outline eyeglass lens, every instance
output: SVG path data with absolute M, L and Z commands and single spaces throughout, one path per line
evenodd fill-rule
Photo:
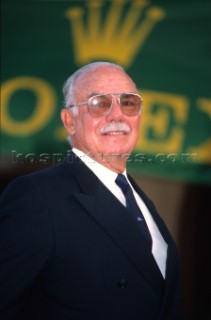
M 89 99 L 88 106 L 90 114 L 94 117 L 100 117 L 105 115 L 110 111 L 112 104 L 112 95 L 96 95 L 98 96 L 94 96 Z M 136 116 L 139 114 L 141 106 L 142 99 L 138 95 L 132 94 L 122 94 L 118 96 L 118 101 L 121 107 L 122 112 L 126 115 L 129 116 Z

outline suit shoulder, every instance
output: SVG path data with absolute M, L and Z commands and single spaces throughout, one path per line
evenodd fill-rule
M 24 175 L 16 177 L 15 179 L 11 181 L 2 193 L 2 197 L 4 197 L 5 193 L 17 193 L 24 192 L 31 193 L 38 189 L 43 190 L 52 190 L 52 193 L 56 192 L 57 189 L 65 188 L 65 186 L 67 183 L 70 189 L 75 183 L 73 175 L 71 174 L 71 170 L 68 170 L 66 162 L 61 164 L 56 166 L 43 169 Z

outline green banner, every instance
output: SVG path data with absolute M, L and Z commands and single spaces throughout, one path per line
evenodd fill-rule
M 65 157 L 69 148 L 59 115 L 62 107 L 62 86 L 67 77 L 82 65 L 96 60 L 111 61 L 122 65 L 135 81 L 144 100 L 140 137 L 135 151 L 128 160 L 130 170 L 148 175 L 176 179 L 189 182 L 211 184 L 211 62 L 210 58 L 211 2 L 203 0 L 175 1 L 118 0 L 108 1 L 101 0 L 67 1 L 18 1 L 2 0 L 1 102 L 1 152 L 9 163 L 38 163 L 59 162 Z

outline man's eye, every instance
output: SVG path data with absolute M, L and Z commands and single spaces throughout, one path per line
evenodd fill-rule
M 94 107 L 109 107 L 111 103 L 109 100 L 103 97 L 102 99 L 102 96 L 99 100 L 99 98 L 95 98 L 91 101 L 91 105 Z
M 134 105 L 134 101 L 127 99 L 129 100 L 123 100 L 121 104 L 124 106 L 133 106 Z

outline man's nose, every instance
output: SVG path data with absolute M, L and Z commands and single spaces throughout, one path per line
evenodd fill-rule
M 110 111 L 107 116 L 108 120 L 114 119 L 118 119 L 122 118 L 123 114 L 121 107 L 118 101 L 118 97 L 114 96 L 113 95 L 112 104 Z

